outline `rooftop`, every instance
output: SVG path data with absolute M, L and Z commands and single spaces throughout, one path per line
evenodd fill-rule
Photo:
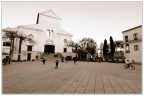
M 131 30 L 141 27 L 143 26 L 141 25 L 140 24 L 139 26 L 126 30 L 121 33 L 124 33 Z

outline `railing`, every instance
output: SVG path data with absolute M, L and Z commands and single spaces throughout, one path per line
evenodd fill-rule
M 142 38 L 138 38 L 140 39 L 136 38 L 132 40 L 125 40 L 124 44 L 129 43 L 138 42 L 142 41 Z

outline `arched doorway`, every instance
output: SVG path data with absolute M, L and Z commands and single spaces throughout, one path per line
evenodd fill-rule
M 46 42 L 44 46 L 44 53 L 48 54 L 51 53 L 55 53 L 55 46 L 52 40 L 51 39 L 47 39 L 49 40 L 46 40 Z

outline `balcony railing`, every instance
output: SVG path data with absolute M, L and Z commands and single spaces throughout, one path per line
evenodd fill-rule
M 138 38 L 134 38 L 134 40 L 138 40 Z
M 124 44 L 129 43 L 138 42 L 142 41 L 142 38 L 136 38 L 132 40 L 126 40 L 128 41 L 125 40 Z

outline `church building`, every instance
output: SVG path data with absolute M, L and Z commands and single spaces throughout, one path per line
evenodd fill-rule
M 72 48 L 71 47 L 67 47 L 64 42 L 65 38 L 67 40 L 72 40 L 73 35 L 70 33 L 61 28 L 61 25 L 62 19 L 58 16 L 50 9 L 49 11 L 45 11 L 45 12 L 38 13 L 37 18 L 36 24 L 31 24 L 27 25 L 17 26 L 18 33 L 29 36 L 33 39 L 36 43 L 33 45 L 29 43 L 25 42 L 22 43 L 22 49 L 21 54 L 18 54 L 19 44 L 19 38 L 16 38 L 15 42 L 16 42 L 14 46 L 14 52 L 12 60 L 16 60 L 18 59 L 18 55 L 21 55 L 21 60 L 24 61 L 22 60 L 30 61 L 38 59 L 43 52 L 47 54 L 54 54 L 58 52 L 61 53 L 70 53 L 72 52 Z

